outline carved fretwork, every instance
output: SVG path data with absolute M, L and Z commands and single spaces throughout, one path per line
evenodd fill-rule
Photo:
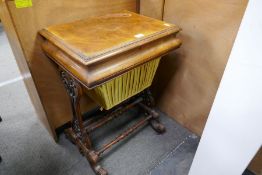
M 61 71 L 61 77 L 63 82 L 70 97 L 73 115 L 72 124 L 72 128 L 77 137 L 82 140 L 82 142 L 86 144 L 87 148 L 91 149 L 91 142 L 89 137 L 83 125 L 82 115 L 81 113 L 80 104 L 80 100 L 83 94 L 83 90 L 81 84 L 73 78 L 67 73 L 65 71 Z

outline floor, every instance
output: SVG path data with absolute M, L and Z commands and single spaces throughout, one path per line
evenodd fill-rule
M 19 81 L 0 89 L 1 107 L 1 114 L 3 121 L 0 125 L 0 154 L 3 160 L 0 164 L 0 175 L 25 175 L 29 174 L 40 175 L 58 175 L 62 174 L 71 175 L 92 175 L 93 173 L 85 158 L 81 156 L 75 146 L 68 141 L 63 134 L 60 136 L 58 144 L 54 142 L 43 127 L 38 121 L 22 82 Z M 161 113 L 163 123 L 167 126 L 167 132 L 163 135 L 158 135 L 148 126 L 141 128 L 139 132 L 133 135 L 132 139 L 127 139 L 124 144 L 117 145 L 117 152 L 115 148 L 106 153 L 101 163 L 111 174 L 120 175 L 126 174 L 127 175 L 152 174 L 156 175 L 160 174 L 181 175 L 187 175 L 199 140 L 196 136 L 185 129 L 172 120 Z M 127 127 L 127 122 L 137 114 L 137 110 L 132 110 L 127 115 L 120 118 L 117 123 L 110 124 L 94 133 L 93 139 L 98 147 L 118 134 L 118 129 L 123 130 L 123 126 Z M 102 138 L 102 133 L 107 139 Z
M 3 120 L 0 124 L 0 154 L 3 160 L 0 164 L 0 175 L 26 175 L 30 174 L 39 175 L 95 175 L 85 158 L 81 156 L 75 146 L 68 141 L 63 134 L 60 135 L 59 142 L 55 143 L 48 133 L 38 120 L 35 113 L 24 85 L 6 36 L 0 22 L 0 107 L 0 115 Z M 101 161 L 101 165 L 108 170 L 110 174 L 119 175 L 142 175 L 146 174 L 155 175 L 187 175 L 190 167 L 199 141 L 198 137 L 161 112 L 159 111 L 161 115 L 161 119 L 168 131 L 163 135 L 159 135 L 147 126 L 142 127 L 139 132 L 132 135 L 132 139 L 127 138 L 124 143 L 116 145 L 115 147 L 106 153 Z M 92 138 L 97 148 L 117 135 L 127 127 L 141 117 L 136 109 L 134 109 L 125 114 L 116 121 L 94 132 Z M 244 175 L 253 175 L 247 169 Z
M 0 164 L 0 175 L 14 175 L 18 174 L 23 175 L 31 174 L 38 175 L 57 175 L 61 174 L 72 175 L 92 175 L 93 172 L 85 158 L 81 156 L 75 146 L 68 141 L 63 134 L 59 137 L 59 142 L 55 143 L 38 120 L 20 75 L 13 55 L 2 27 L 0 23 L 0 100 L 0 114 L 3 120 L 0 124 L 0 154 L 3 160 Z M 127 138 L 124 143 L 116 145 L 115 147 L 106 153 L 101 161 L 101 165 L 108 170 L 110 174 L 119 175 L 138 175 L 147 174 L 158 175 L 162 174 L 171 175 L 187 175 L 199 141 L 198 137 L 181 126 L 169 117 L 160 112 L 162 120 L 168 131 L 162 135 L 158 135 L 148 126 L 142 127 L 139 132 L 132 135 L 132 139 Z M 92 137 L 97 147 L 112 139 L 132 123 L 130 119 L 134 122 L 141 117 L 136 109 L 127 113 L 115 122 L 95 132 Z

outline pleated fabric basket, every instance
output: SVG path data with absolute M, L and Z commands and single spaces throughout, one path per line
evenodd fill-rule
M 147 88 L 151 85 L 156 71 L 160 61 L 160 58 L 158 58 L 153 60 L 135 68 L 99 86 L 91 90 L 87 90 L 86 93 L 96 102 L 102 107 L 107 110 L 119 104 L 129 98 L 137 94 Z

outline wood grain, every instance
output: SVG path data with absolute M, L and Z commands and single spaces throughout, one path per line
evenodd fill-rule
M 165 0 L 141 0 L 140 3 L 140 14 L 157 19 L 161 19 L 162 21 L 163 17 L 163 12 L 164 4 Z
M 262 175 L 262 148 L 260 148 L 260 149 L 255 156 L 249 165 L 248 169 L 255 173 L 257 175 Z
M 40 120 L 44 125 L 50 134 L 56 139 L 55 128 L 54 130 L 53 124 L 48 121 L 37 91 L 29 70 L 26 60 L 24 56 L 23 50 L 20 43 L 15 26 L 13 24 L 12 18 L 9 12 L 7 4 L 2 1 L 0 1 L 0 16 L 2 19 L 1 23 L 2 22 L 3 24 L 12 49 L 16 59 L 20 72 L 23 77 L 23 79 L 29 95 L 34 106 L 36 113 Z
M 206 0 L 189 0 L 185 1 L 175 0 L 166 0 L 164 10 L 164 20 L 177 25 L 182 28 L 181 35 L 177 37 L 182 39 L 183 44 L 181 48 L 173 53 L 168 55 L 167 59 L 163 59 L 156 75 L 158 76 L 155 86 L 155 93 L 158 97 L 158 104 L 161 109 L 180 123 L 195 133 L 201 135 L 208 115 L 210 110 L 228 58 L 235 38 L 244 12 L 247 4 L 247 0 L 223 0 L 218 2 Z
M 172 0 L 165 0 L 164 13 L 164 20 L 175 24 L 182 28 L 180 37 L 183 43 L 182 47 L 162 60 L 156 79 L 154 86 L 155 94 L 158 96 L 159 106 L 162 110 L 195 133 L 201 135 L 210 110 L 228 58 L 248 1 L 246 0 L 223 0 L 218 2 L 205 0 L 190 0 L 186 1 Z M 251 162 L 248 168 L 256 174 L 262 174 L 262 151 L 260 150 Z
M 119 13 L 113 13 L 93 18 L 89 18 L 71 23 L 53 26 L 40 31 L 40 34 L 47 40 L 41 45 L 46 54 L 78 80 L 88 89 L 92 89 L 134 68 L 154 59 L 164 55 L 180 46 L 181 42 L 176 36 L 180 29 L 176 25 L 168 24 L 165 22 L 127 11 Z M 135 36 L 139 34 L 143 36 L 138 38 Z
M 93 16 L 101 15 L 122 10 L 136 11 L 136 1 L 132 0 L 115 0 L 109 1 L 103 0 L 99 1 L 87 0 L 77 0 L 73 1 L 69 0 L 33 0 L 33 7 L 18 9 L 15 6 L 14 1 L 8 1 L 6 0 L 1 3 L 6 15 L 0 17 L 7 22 L 13 29 L 17 33 L 11 34 L 12 31 L 6 30 L 12 45 L 12 41 L 16 39 L 17 44 L 20 49 L 13 47 L 14 53 L 19 49 L 20 54 L 16 56 L 17 62 L 21 62 L 18 66 L 22 69 L 28 65 L 29 69 L 24 71 L 27 73 L 31 72 L 33 79 L 48 119 L 49 123 L 52 127 L 53 132 L 55 128 L 59 127 L 71 119 L 71 111 L 69 99 L 57 72 L 55 64 L 44 55 L 40 46 L 41 38 L 37 34 L 38 31 L 48 26 L 63 23 L 70 22 Z M 86 98 L 82 104 L 84 110 L 88 110 L 94 106 L 94 103 L 88 98 Z M 32 83 L 28 85 L 28 91 L 32 91 L 31 89 Z M 41 108 L 41 104 L 37 104 L 37 109 Z M 33 94 L 31 98 L 35 98 L 36 94 Z M 5 17 L 9 15 L 9 18 Z M 47 127 L 50 127 L 46 124 Z
M 40 31 L 39 33 L 46 38 L 54 43 L 58 47 L 64 50 L 75 60 L 87 66 L 102 61 L 106 58 L 117 55 L 134 48 L 138 45 L 142 45 L 167 35 L 173 31 L 177 32 L 180 29 L 175 25 L 141 15 L 128 11 L 124 11 L 85 19 L 76 21 L 75 22 L 51 26 Z

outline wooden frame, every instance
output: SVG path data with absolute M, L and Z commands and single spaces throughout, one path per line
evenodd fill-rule
M 64 83 L 71 100 L 71 104 L 73 112 L 73 117 L 71 122 L 72 126 L 65 130 L 66 136 L 70 139 L 72 143 L 76 144 L 79 150 L 86 158 L 89 162 L 95 173 L 99 175 L 107 175 L 108 173 L 99 163 L 103 153 L 109 149 L 114 145 L 123 140 L 128 136 L 149 122 L 151 126 L 157 133 L 161 134 L 165 132 L 166 130 L 163 124 L 160 123 L 159 119 L 159 114 L 154 110 L 150 108 L 154 102 L 151 94 L 148 89 L 132 98 L 115 107 L 108 111 L 99 113 L 103 113 L 103 117 L 93 116 L 88 120 L 84 122 L 81 112 L 80 101 L 83 96 L 84 92 L 84 87 L 81 82 L 77 80 L 62 69 L 61 74 Z M 114 119 L 121 116 L 120 115 L 138 104 L 145 112 L 146 116 L 124 132 L 114 139 L 97 150 L 94 150 L 91 138 L 89 136 L 91 132 L 100 127 L 101 127 Z
M 100 175 L 106 175 L 108 172 L 97 163 L 102 154 L 114 145 L 121 141 L 145 124 L 150 123 L 152 128 L 157 132 L 161 134 L 165 132 L 165 128 L 158 119 L 159 115 L 156 111 L 151 108 L 154 103 L 153 97 L 147 88 L 151 85 L 160 57 L 180 47 L 182 41 L 177 39 L 176 35 L 181 29 L 175 25 L 143 16 L 129 11 L 122 11 L 75 22 L 52 26 L 40 31 L 41 36 L 43 37 L 42 48 L 45 54 L 57 65 L 71 101 L 72 115 L 71 127 L 65 130 L 65 132 L 72 142 L 76 144 L 82 154 L 86 157 L 94 171 Z M 114 139 L 97 150 L 94 149 L 90 135 L 92 131 L 104 125 L 110 121 L 118 117 L 123 113 L 136 105 L 142 108 L 145 117 Z M 94 115 L 90 116 L 88 121 L 84 122 L 80 102 L 84 94 L 89 94 L 92 98 L 104 110 L 100 118 Z M 144 37 L 135 37 L 139 33 Z M 96 92 L 96 90 L 100 90 L 102 85 L 104 90 Z M 123 97 L 118 97 L 127 94 Z

